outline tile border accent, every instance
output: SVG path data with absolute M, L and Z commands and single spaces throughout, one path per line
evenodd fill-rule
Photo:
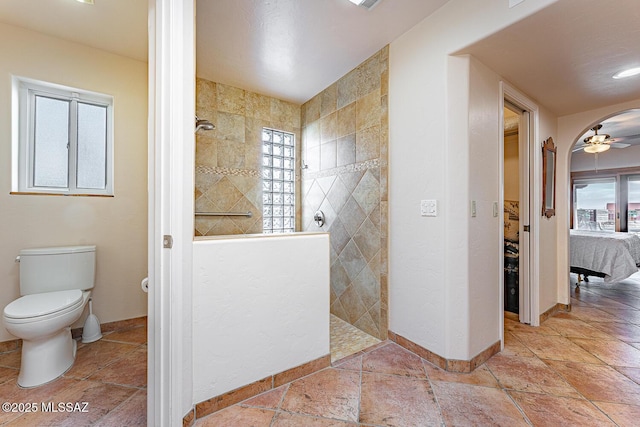
M 195 406 L 192 406 L 192 407 L 189 411 L 183 418 L 183 424 L 182 422 L 183 427 L 191 427 L 196 424 L 195 423 L 195 418 L 196 420 L 195 413 Z
M 259 178 L 261 177 L 261 172 L 257 170 L 245 169 L 230 168 L 216 167 L 205 165 L 196 165 L 195 169 L 195 173 L 200 174 L 213 175 L 236 176 L 254 177 Z
M 442 369 L 447 370 L 447 359 L 440 356 L 421 346 L 390 330 L 388 332 L 389 339 L 404 348 L 414 353 L 424 359 L 437 366 Z
M 316 179 L 325 177 L 338 175 L 342 174 L 379 168 L 381 167 L 381 162 L 379 158 L 374 159 L 356 163 L 350 164 L 330 169 L 323 170 L 315 172 L 309 172 L 305 169 L 303 169 L 303 174 L 302 179 Z
M 492 356 L 500 352 L 501 345 L 501 341 L 499 340 L 475 356 L 470 361 L 463 360 L 447 359 L 415 343 L 408 339 L 389 330 L 389 339 L 404 348 L 412 352 L 440 368 L 449 372 L 464 373 L 470 373 L 485 362 Z
M 539 316 L 539 323 L 541 324 L 549 318 L 559 312 L 570 312 L 571 310 L 571 304 L 565 304 L 557 303 Z
M 328 354 L 319 358 L 276 374 L 266 377 L 262 379 L 217 396 L 210 398 L 195 405 L 195 418 L 198 419 L 206 416 L 225 408 L 253 397 L 257 395 L 316 372 L 331 366 L 331 356 Z

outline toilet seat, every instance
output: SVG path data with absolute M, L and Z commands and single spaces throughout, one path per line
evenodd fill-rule
M 21 297 L 7 305 L 4 310 L 4 314 L 5 320 L 14 323 L 26 323 L 44 320 L 53 317 L 64 314 L 75 309 L 79 306 L 83 304 L 83 292 L 78 289 L 68 290 L 26 295 Z

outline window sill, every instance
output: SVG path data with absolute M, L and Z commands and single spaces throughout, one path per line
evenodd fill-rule
M 112 198 L 116 196 L 112 195 L 106 195 L 96 194 L 79 194 L 81 193 L 73 194 L 52 193 L 40 192 L 13 192 L 13 191 L 8 194 L 13 195 L 46 196 L 53 196 L 76 197 L 101 197 Z

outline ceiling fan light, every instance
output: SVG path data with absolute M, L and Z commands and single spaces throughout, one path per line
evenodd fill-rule
M 610 145 L 608 144 L 602 144 L 598 143 L 596 144 L 592 144 L 585 147 L 584 146 L 584 151 L 588 153 L 593 154 L 604 152 L 610 149 Z
M 613 75 L 614 80 L 615 79 L 621 79 L 634 76 L 640 74 L 640 67 L 634 67 L 636 68 L 632 68 L 621 71 Z
M 609 135 L 602 134 L 598 134 L 591 137 L 591 143 L 600 144 L 604 142 L 609 136 Z

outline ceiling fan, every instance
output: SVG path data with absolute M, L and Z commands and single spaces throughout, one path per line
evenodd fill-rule
M 598 134 L 598 131 L 602 128 L 602 124 L 599 124 L 590 129 L 594 132 L 594 135 L 589 136 L 584 139 L 583 143 L 574 147 L 573 152 L 583 150 L 588 153 L 592 153 L 597 154 L 606 151 L 610 148 L 625 148 L 630 146 L 630 144 L 617 142 L 617 139 L 612 139 L 609 134 Z

